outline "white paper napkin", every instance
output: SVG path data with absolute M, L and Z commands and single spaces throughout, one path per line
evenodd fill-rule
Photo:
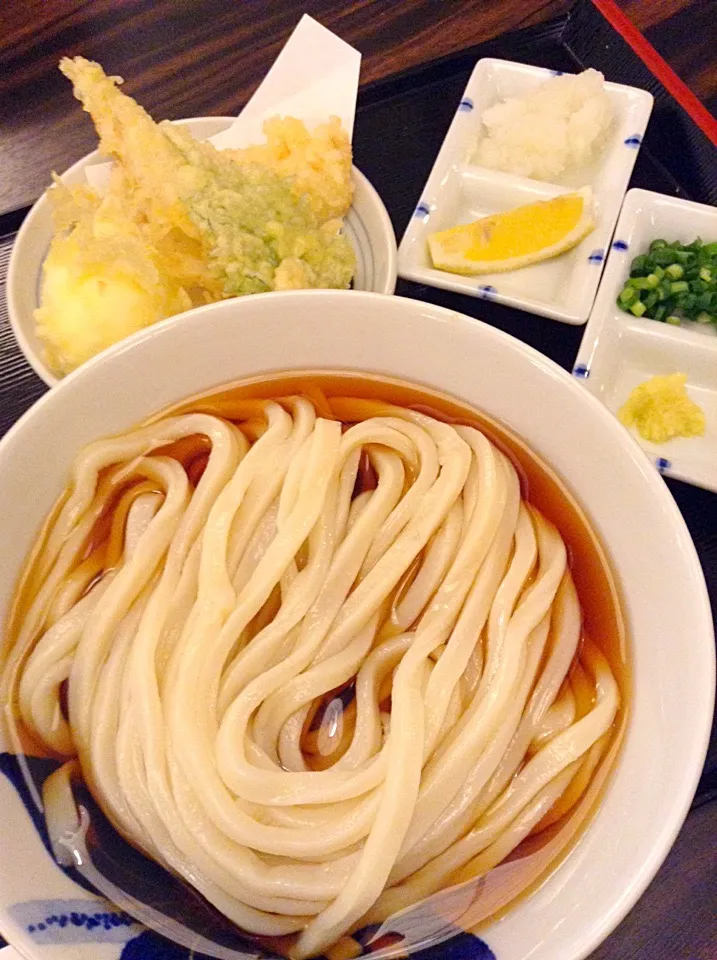
M 305 13 L 264 79 L 230 128 L 210 139 L 218 149 L 245 147 L 263 140 L 262 128 L 265 121 L 275 115 L 295 117 L 304 121 L 310 129 L 325 122 L 334 114 L 339 117 L 351 139 L 353 131 L 361 58 L 360 53 Z

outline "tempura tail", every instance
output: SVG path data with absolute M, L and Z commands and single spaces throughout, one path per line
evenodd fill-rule
M 201 239 L 178 193 L 177 184 L 181 182 L 180 170 L 185 164 L 185 160 L 165 132 L 140 105 L 117 88 L 123 78 L 107 76 L 100 65 L 81 57 L 61 59 L 60 70 L 72 81 L 74 94 L 91 118 L 98 134 L 100 152 L 118 162 L 113 173 L 120 194 L 134 197 L 134 206 L 142 209 L 148 222 L 154 226 L 155 240 L 177 227 L 190 238 Z M 125 181 L 125 189 L 120 182 Z

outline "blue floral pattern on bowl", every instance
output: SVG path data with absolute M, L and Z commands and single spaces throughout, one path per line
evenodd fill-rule
M 120 950 L 117 954 L 117 960 L 211 960 L 206 956 L 172 943 L 154 932 L 144 928 L 126 914 L 111 907 L 106 901 L 76 900 L 32 900 L 16 904 L 8 909 L 13 919 L 21 925 L 38 946 L 97 944 L 117 944 Z
M 44 818 L 16 755 L 0 752 L 0 769 L 16 790 L 53 862 L 79 887 L 76 899 L 30 899 L 13 904 L 7 912 L 37 946 L 66 945 L 71 949 L 93 944 L 118 945 L 114 960 L 210 960 L 214 957 L 236 957 L 242 960 L 280 960 L 245 937 L 223 918 L 203 935 L 194 923 L 199 942 L 215 944 L 218 952 L 202 953 L 171 941 L 145 926 L 101 896 L 74 867 L 66 867 L 54 860 Z M 382 925 L 366 927 L 353 934 L 356 945 L 356 956 L 369 956 L 388 944 L 398 949 L 400 956 L 429 960 L 496 960 L 494 953 L 482 939 L 439 915 L 422 910 L 411 924 L 406 914 L 397 916 L 395 930 L 392 917 Z M 141 856 L 115 834 L 115 860 L 122 855 L 121 846 L 132 860 L 126 875 L 135 877 L 136 887 L 126 892 L 142 901 L 142 893 L 153 885 L 165 900 L 172 898 L 171 884 L 178 882 L 161 868 Z M 23 763 L 36 795 L 41 794 L 44 781 L 62 764 L 58 760 L 26 756 Z M 102 831 L 105 827 L 92 811 L 91 821 L 94 828 Z M 222 925 L 232 927 L 230 940 L 222 936 Z M 435 939 L 424 937 L 428 929 L 433 930 Z M 82 899 L 79 895 L 82 888 L 90 894 Z
M 594 249 L 588 257 L 588 262 L 594 264 L 601 264 L 604 260 L 604 249 Z
M 637 133 L 631 135 L 624 140 L 624 145 L 633 149 L 637 149 L 641 146 L 642 140 L 642 135 Z
M 474 104 L 472 99 L 468 97 L 464 97 L 459 103 L 458 110 L 462 112 L 471 112 L 474 108 Z

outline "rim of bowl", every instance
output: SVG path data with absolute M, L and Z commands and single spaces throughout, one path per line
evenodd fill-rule
M 136 351 L 149 341 L 175 335 L 168 332 L 201 323 L 205 314 L 231 307 L 241 310 L 243 304 L 260 301 L 280 303 L 298 299 L 330 299 L 357 298 L 410 314 L 415 322 L 446 323 L 481 327 L 482 334 L 518 353 L 546 376 L 562 382 L 573 395 L 577 405 L 592 411 L 591 416 L 602 422 L 604 431 L 611 433 L 624 461 L 629 461 L 667 516 L 685 571 L 694 587 L 694 615 L 702 619 L 701 644 L 692 648 L 698 651 L 701 686 L 698 699 L 708 708 L 691 717 L 692 733 L 687 764 L 673 780 L 674 786 L 666 815 L 660 822 L 650 826 L 652 847 L 650 855 L 631 868 L 631 885 L 620 887 L 599 921 L 578 932 L 568 950 L 569 960 L 583 960 L 613 931 L 641 897 L 667 856 L 686 817 L 701 774 L 710 738 L 715 696 L 715 674 L 714 627 L 709 597 L 700 561 L 683 517 L 663 480 L 636 442 L 597 398 L 580 387 L 568 372 L 536 349 L 499 329 L 461 313 L 430 303 L 365 291 L 303 290 L 265 293 L 201 306 L 153 325 L 110 347 L 67 375 L 56 388 L 40 397 L 0 440 L 0 465 L 6 452 L 32 421 L 43 416 L 45 408 L 83 379 L 98 377 L 102 368 L 117 363 L 124 353 Z M 7 930 L 6 916 L 0 907 L 0 929 Z M 291 310 L 279 310 L 280 315 L 290 316 Z
M 9 259 L 6 286 L 6 297 L 11 328 L 23 355 L 34 371 L 47 386 L 52 388 L 69 375 L 60 378 L 54 374 L 30 341 L 20 316 L 21 312 L 17 303 L 17 291 L 25 280 L 21 263 L 24 244 L 37 219 L 43 214 L 49 204 L 48 187 L 30 208 L 16 235 Z M 398 275 L 398 246 L 391 219 L 379 193 L 369 180 L 356 166 L 352 164 L 352 176 L 370 202 L 377 220 L 379 229 L 376 238 L 379 242 L 378 249 L 386 266 L 386 279 L 381 290 L 351 292 L 370 292 L 389 295 L 394 293 Z M 62 179 L 90 165 L 103 161 L 98 148 L 77 160 L 60 175 Z M 225 122 L 224 130 L 236 117 L 220 115 L 182 118 L 170 121 L 179 125 L 193 126 L 208 121 Z M 171 321 L 184 314 L 176 314 L 162 322 Z M 124 340 L 132 340 L 136 334 L 132 334 Z M 117 344 L 113 344 L 105 350 L 112 350 Z

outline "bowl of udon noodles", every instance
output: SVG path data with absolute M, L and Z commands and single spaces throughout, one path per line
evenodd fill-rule
M 663 481 L 622 426 L 564 372 L 535 350 L 478 321 L 425 303 L 367 293 L 313 291 L 259 296 L 211 305 L 156 325 L 85 364 L 42 398 L 0 443 L 0 617 L 4 625 L 0 869 L 0 930 L 26 957 L 80 960 L 150 958 L 468 957 L 483 960 L 577 960 L 587 955 L 627 913 L 655 874 L 685 818 L 704 759 L 714 696 L 713 628 L 705 584 L 689 534 Z

